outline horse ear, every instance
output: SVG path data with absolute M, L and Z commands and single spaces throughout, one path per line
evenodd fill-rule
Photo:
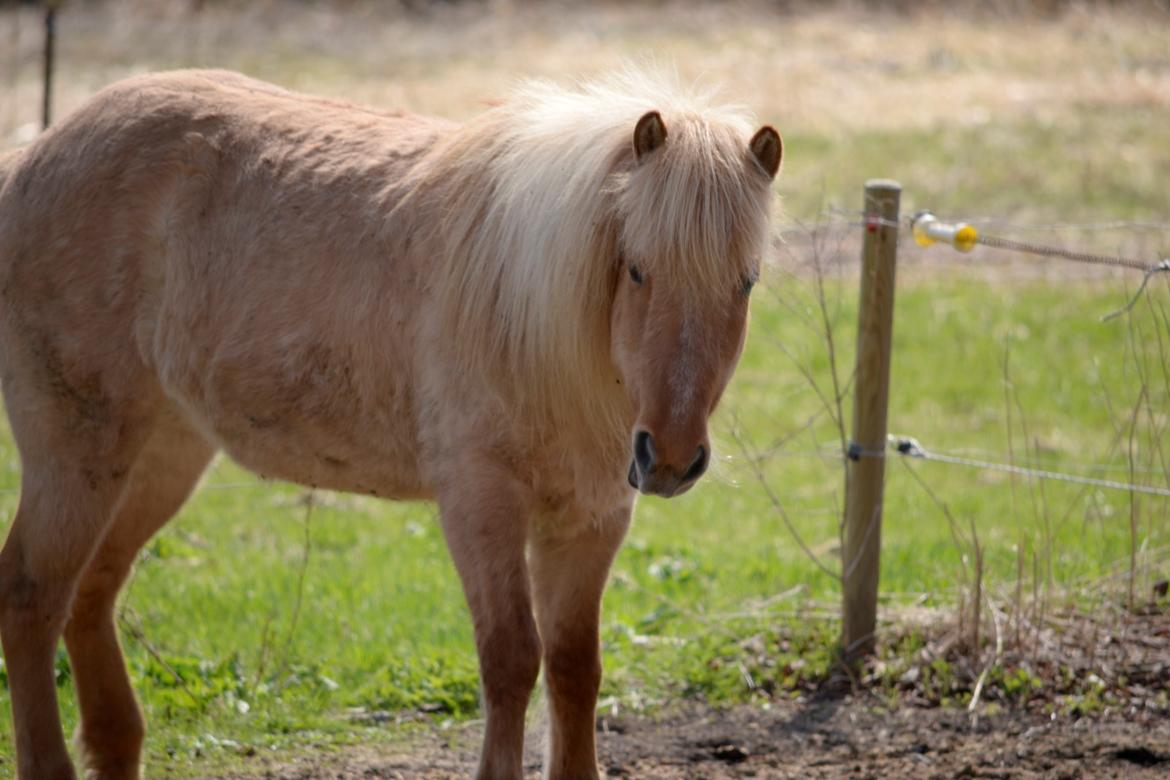
M 634 132 L 634 147 L 636 159 L 640 160 L 646 155 L 663 145 L 667 136 L 667 130 L 658 111 L 650 111 L 642 116 L 637 123 Z
M 769 125 L 765 125 L 758 130 L 751 140 L 749 146 L 754 157 L 769 177 L 774 178 L 779 170 L 782 157 L 783 146 L 781 138 L 777 131 Z

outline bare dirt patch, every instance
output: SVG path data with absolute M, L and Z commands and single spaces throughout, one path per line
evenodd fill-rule
M 920 608 L 888 612 L 879 656 L 866 663 L 853 683 L 833 671 L 802 678 L 790 687 L 776 685 L 782 664 L 770 649 L 796 639 L 782 630 L 778 638 L 753 637 L 743 640 L 740 670 L 768 700 L 720 709 L 693 700 L 665 706 L 662 715 L 602 714 L 597 721 L 599 764 L 604 777 L 675 780 L 685 778 L 824 778 L 828 780 L 950 780 L 954 778 L 995 778 L 999 780 L 1061 780 L 1170 778 L 1170 653 L 1170 617 L 1161 601 L 1166 590 L 1159 584 L 1149 605 L 1124 610 L 1114 597 L 1090 611 L 1052 609 L 1042 621 L 1029 621 L 1023 613 L 1000 618 L 1012 630 L 990 647 L 970 635 L 971 624 L 955 624 L 943 610 Z M 432 728 L 389 744 L 308 756 L 295 762 L 249 767 L 269 780 L 444 779 L 472 777 L 482 736 L 482 721 L 442 726 L 422 713 L 354 712 L 360 723 Z M 538 715 L 529 724 L 526 777 L 540 778 L 543 723 Z
M 627 778 L 845 778 L 860 779 L 1043 778 L 1124 778 L 1134 780 L 1170 777 L 1170 718 L 1132 713 L 1095 719 L 1057 719 L 1033 713 L 1005 713 L 973 719 L 962 710 L 902 707 L 892 711 L 870 698 L 818 699 L 802 702 L 774 702 L 766 709 L 748 707 L 720 710 L 691 705 L 660 719 L 603 718 L 598 721 L 600 766 L 605 776 Z M 473 774 L 480 727 L 471 725 L 421 739 L 410 747 L 374 756 L 367 749 L 353 754 L 315 759 L 266 773 L 266 777 L 293 780 L 372 778 L 466 778 Z M 528 777 L 539 778 L 540 756 L 534 747 L 529 753 Z

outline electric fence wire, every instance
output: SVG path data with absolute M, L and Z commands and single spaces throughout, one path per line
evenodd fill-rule
M 1130 221 L 1120 220 L 1082 223 L 1074 222 L 1055 222 L 1032 224 L 1024 224 L 989 216 L 982 216 L 965 219 L 947 218 L 947 221 L 996 227 L 1016 232 L 1105 232 L 1131 230 L 1170 233 L 1170 223 L 1164 223 L 1148 221 Z M 826 226 L 850 224 L 860 226 L 865 224 L 866 213 L 859 210 L 851 210 L 831 207 L 820 212 L 817 220 L 808 224 Z M 907 215 L 900 220 L 901 226 L 910 226 L 914 219 L 914 215 Z
M 1170 488 L 1129 483 L 1116 480 L 1098 478 L 1009 463 L 970 458 L 929 450 L 923 447 L 914 437 L 890 435 L 888 439 L 889 448 L 901 456 L 923 460 L 1011 474 L 1030 478 L 1052 480 L 1161 497 L 1170 498 Z M 867 450 L 856 443 L 851 443 L 845 455 L 848 459 L 874 458 L 883 459 L 887 456 L 885 450 Z
M 1121 220 L 1086 223 L 1060 222 L 1032 224 L 1021 224 L 993 217 L 978 217 L 964 220 L 970 224 L 990 226 L 1018 232 L 1101 232 L 1124 231 L 1170 232 L 1170 223 L 1162 223 L 1143 221 L 1125 221 Z
M 1011 239 L 978 233 L 977 244 L 999 249 L 1067 260 L 1080 263 L 1123 268 L 1148 272 L 1152 269 L 1158 269 L 1160 264 L 1152 264 L 1148 262 L 1119 256 L 1112 256 L 1072 250 L 1040 244 L 1034 242 Z

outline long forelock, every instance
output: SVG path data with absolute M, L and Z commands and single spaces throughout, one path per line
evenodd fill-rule
M 652 274 L 669 283 L 696 292 L 721 288 L 756 270 L 765 248 L 770 182 L 747 156 L 745 141 L 750 128 L 736 116 L 712 118 L 693 114 L 674 118 L 665 146 L 651 160 L 629 173 L 620 200 L 623 246 Z

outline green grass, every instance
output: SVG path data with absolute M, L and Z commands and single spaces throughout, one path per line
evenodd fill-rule
M 215 489 L 214 484 L 248 481 L 233 465 L 222 461 L 182 515 L 145 549 L 125 602 L 125 621 L 149 641 L 126 637 L 127 656 L 151 725 L 149 763 L 155 776 L 185 775 L 227 763 L 257 766 L 258 756 L 399 736 L 402 730 L 360 725 L 350 708 L 464 718 L 477 712 L 476 669 L 467 614 L 431 506 L 324 495 L 309 521 L 310 550 L 299 622 L 291 626 L 304 550 L 305 510 L 294 487 L 261 484 Z M 768 664 L 746 668 L 763 691 L 780 692 L 828 667 L 836 627 L 824 618 L 837 599 L 836 582 L 806 559 L 742 460 L 720 463 L 703 487 L 675 501 L 643 499 L 606 596 L 603 629 L 607 674 L 603 695 L 623 708 L 652 706 L 684 696 L 719 702 L 752 699 L 742 667 L 751 642 L 763 643 Z M 1002 365 L 1007 343 L 1017 406 L 1045 463 L 1076 471 L 1075 463 L 1124 463 L 1112 442 L 1115 426 L 1124 424 L 1136 389 L 1125 321 L 1101 325 L 1096 318 L 1126 296 L 1120 280 L 1050 284 L 978 280 L 973 273 L 946 280 L 933 273 L 903 281 L 898 293 L 890 426 L 940 449 L 1006 451 Z M 1129 552 L 1128 495 L 1048 484 L 1049 532 L 1032 512 L 1026 486 L 1013 504 L 1011 484 L 995 475 L 920 463 L 918 469 L 962 521 L 973 520 L 987 551 L 988 583 L 1007 591 L 1014 579 L 1017 543 L 1050 559 L 1057 584 L 1100 577 Z M 736 454 L 736 437 L 757 448 L 798 429 L 819 405 L 784 350 L 825 380 L 827 365 L 818 334 L 803 322 L 810 280 L 774 275 L 755 303 L 752 337 L 736 381 L 714 426 L 724 454 Z M 881 579 L 886 602 L 949 602 L 960 582 L 960 555 L 942 515 L 895 461 L 889 467 Z M 762 466 L 801 537 L 833 568 L 841 477 L 831 426 L 820 421 Z M 850 365 L 853 278 L 831 283 L 844 365 Z M 1150 500 L 1138 529 L 1141 545 L 1156 549 L 1170 543 L 1164 507 Z M 16 454 L 6 438 L 0 453 L 3 487 L 19 481 Z M 68 721 L 76 719 L 66 663 L 61 662 L 61 693 Z M 0 715 L 0 755 L 12 755 L 7 706 Z M 4 526 L 13 515 L 16 494 L 0 495 Z M 1142 309 L 1134 322 L 1149 331 L 1150 314 Z M 767 605 L 764 600 L 795 588 L 800 592 Z M 1165 304 L 1166 286 L 1158 284 L 1154 296 Z

